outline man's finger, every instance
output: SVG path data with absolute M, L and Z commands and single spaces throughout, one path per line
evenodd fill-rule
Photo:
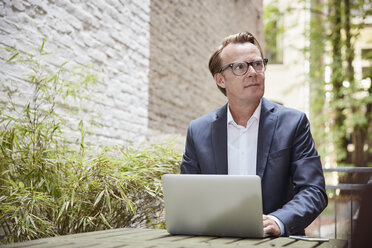
M 266 227 L 270 225 L 270 221 L 268 220 L 264 220 L 263 223 L 263 227 Z
M 263 229 L 264 233 L 269 234 L 276 236 L 279 236 L 280 234 L 280 229 L 276 222 L 272 219 L 269 217 L 265 215 L 263 215 Z

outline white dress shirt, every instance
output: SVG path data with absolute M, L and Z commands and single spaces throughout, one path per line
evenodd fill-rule
M 257 146 L 258 131 L 261 108 L 261 101 L 260 103 L 251 117 L 247 122 L 246 127 L 237 124 L 234 120 L 231 113 L 228 104 L 227 127 L 228 151 L 228 175 L 256 175 L 256 168 Z
M 256 175 L 257 146 L 258 136 L 258 132 L 261 109 L 261 100 L 258 106 L 255 111 L 251 117 L 247 122 L 246 127 L 237 124 L 234 120 L 230 111 L 229 105 L 227 106 L 228 110 L 227 121 L 228 159 L 228 175 Z M 269 215 L 267 216 L 271 218 L 278 224 L 281 232 L 281 237 L 284 233 L 284 224 L 278 219 L 275 216 Z

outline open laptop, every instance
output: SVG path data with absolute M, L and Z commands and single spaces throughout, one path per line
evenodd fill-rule
M 265 236 L 263 232 L 262 209 L 261 183 L 259 177 L 255 175 L 250 176 L 238 175 L 211 175 L 167 174 L 162 177 L 165 207 L 166 229 L 171 234 L 200 235 L 259 238 Z

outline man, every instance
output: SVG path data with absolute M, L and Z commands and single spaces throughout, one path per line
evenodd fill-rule
M 304 235 L 304 229 L 318 216 L 328 203 L 320 158 L 317 153 L 310 131 L 309 123 L 304 113 L 275 104 L 263 98 L 264 92 L 265 71 L 267 60 L 263 58 L 263 54 L 259 44 L 252 34 L 246 32 L 229 36 L 224 39 L 221 46 L 215 51 L 209 62 L 209 67 L 218 87 L 227 97 L 228 103 L 223 107 L 195 120 L 191 121 L 188 130 L 185 149 L 181 165 L 181 173 L 197 174 L 256 174 L 261 177 L 262 188 L 264 233 L 276 236 Z

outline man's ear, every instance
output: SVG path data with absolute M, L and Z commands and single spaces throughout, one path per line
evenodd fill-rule
M 224 78 L 222 74 L 220 73 L 216 73 L 214 76 L 214 78 L 216 82 L 216 84 L 222 88 L 225 88 Z

